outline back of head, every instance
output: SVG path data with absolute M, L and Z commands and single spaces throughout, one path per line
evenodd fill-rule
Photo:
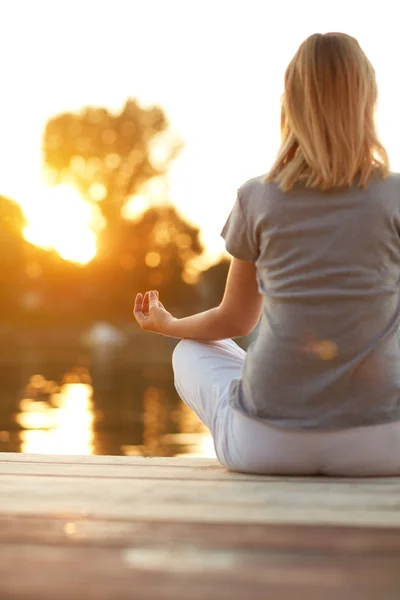
M 374 69 L 355 38 L 342 33 L 313 34 L 303 42 L 286 70 L 281 117 L 281 146 L 274 164 L 267 177 L 267 181 L 277 181 L 283 191 L 287 191 L 300 181 L 306 186 L 326 190 L 339 187 L 355 185 L 365 187 L 375 173 L 385 178 L 389 172 L 387 153 L 377 137 L 375 122 L 375 113 L 377 98 L 377 89 Z

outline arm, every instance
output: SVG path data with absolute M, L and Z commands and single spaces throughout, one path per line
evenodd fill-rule
M 221 304 L 217 307 L 189 317 L 178 319 L 171 316 L 159 301 L 156 292 L 147 292 L 144 297 L 140 294 L 137 295 L 135 305 L 135 317 L 143 329 L 156 332 L 170 337 L 213 341 L 222 339 L 240 337 L 249 334 L 256 325 L 260 317 L 262 302 L 262 297 L 258 291 L 256 276 L 256 268 L 254 264 L 233 258 L 228 275 L 224 296 Z

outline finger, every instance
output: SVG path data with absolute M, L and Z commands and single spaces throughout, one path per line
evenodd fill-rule
M 165 310 L 166 310 L 165 307 L 161 301 L 158 301 L 158 306 Z
M 149 292 L 147 291 L 144 296 L 143 303 L 143 309 L 142 309 L 144 313 L 148 313 L 149 311 Z
M 137 293 L 136 297 L 135 298 L 134 308 L 134 312 L 141 311 L 142 309 L 143 300 L 143 296 L 141 293 Z
M 155 291 L 150 291 L 149 296 L 149 310 L 153 309 L 158 307 L 158 298 Z
M 142 307 L 143 295 L 139 293 L 136 297 L 135 301 L 134 310 L 134 314 L 135 318 L 140 325 L 142 326 L 145 316 L 142 310 Z
M 162 304 L 159 299 L 159 292 L 158 290 L 154 290 L 154 292 L 156 295 L 158 302 L 158 306 L 163 307 Z

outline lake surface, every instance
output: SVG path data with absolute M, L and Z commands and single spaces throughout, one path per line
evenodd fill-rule
M 183 404 L 174 389 L 172 371 L 169 361 L 164 360 L 145 365 L 111 348 L 89 353 L 81 347 L 57 350 L 35 346 L 10 350 L 2 349 L 0 360 L 0 451 L 32 453 L 167 456 L 215 456 L 211 437 L 194 413 Z

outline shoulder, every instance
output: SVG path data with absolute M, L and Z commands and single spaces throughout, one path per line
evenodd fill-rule
M 400 173 L 392 172 L 386 178 L 378 178 L 371 181 L 366 188 L 366 192 L 371 198 L 375 200 L 379 199 L 380 203 L 383 207 L 394 207 L 398 210 L 400 198 Z
M 265 183 L 265 179 L 267 174 L 263 174 L 252 178 L 243 183 L 239 188 L 239 194 L 242 198 L 250 195 L 253 193 L 263 193 L 267 187 L 271 186 L 269 183 Z
M 262 174 L 248 180 L 239 187 L 238 192 L 238 199 L 243 211 L 246 213 L 254 212 L 258 214 L 271 208 L 275 203 L 274 199 L 282 194 L 275 182 L 267 182 L 265 181 L 267 174 Z
M 398 172 L 390 172 L 390 174 L 386 180 L 386 181 L 390 180 L 395 182 L 398 184 L 400 184 L 400 173 Z
M 382 183 L 386 183 L 388 187 L 390 186 L 398 191 L 400 188 L 400 173 L 396 172 L 391 172 L 389 176 L 387 178 L 382 180 Z
M 266 182 L 265 180 L 267 175 L 266 173 L 252 178 L 248 180 L 239 187 L 238 192 L 239 200 L 245 205 L 249 203 L 254 204 L 260 202 L 264 204 L 269 199 L 273 197 L 277 194 L 281 193 L 276 183 L 274 182 Z
M 273 207 L 276 203 L 276 199 L 280 192 L 276 182 L 265 182 L 267 174 L 262 174 L 246 181 L 239 187 L 238 192 L 237 200 L 244 218 L 251 227 L 257 228 L 264 220 L 267 214 L 271 214 Z
M 377 189 L 376 195 L 379 197 L 381 205 L 388 211 L 398 219 L 400 219 L 400 173 L 395 172 L 391 172 L 389 176 L 382 180 L 380 185 Z
M 373 174 L 365 189 L 367 190 L 376 191 L 381 190 L 387 192 L 391 190 L 399 190 L 400 186 L 400 173 L 391 171 L 388 175 L 384 177 L 379 173 Z

